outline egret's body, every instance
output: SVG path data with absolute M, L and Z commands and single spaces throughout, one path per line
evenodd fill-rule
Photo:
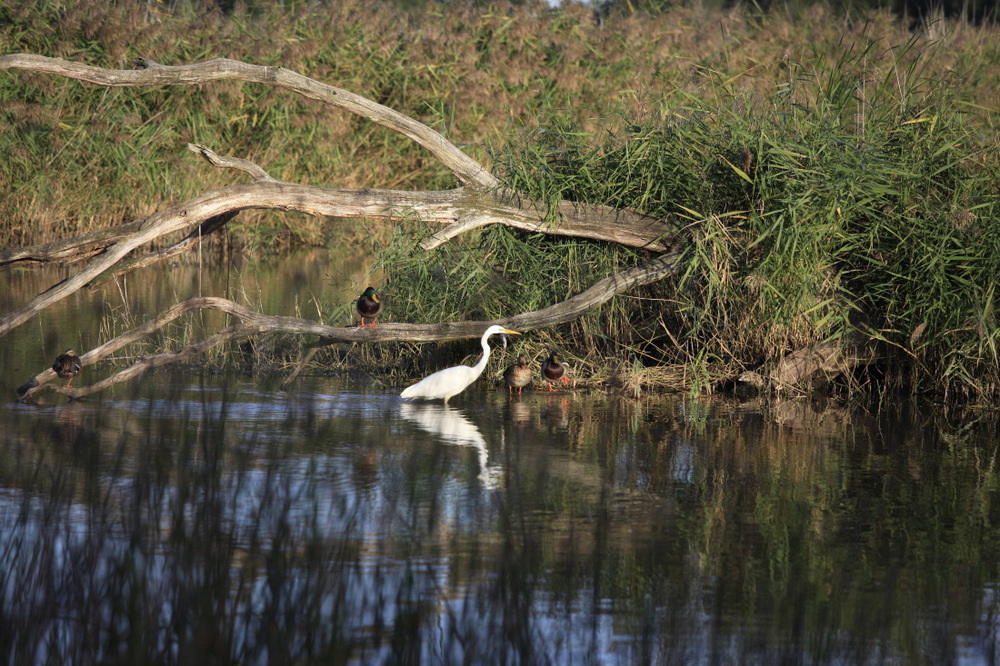
M 565 366 L 560 363 L 554 353 L 550 353 L 549 357 L 545 361 L 542 366 L 542 376 L 550 382 L 552 382 L 560 381 L 565 384 L 568 384 L 570 380 L 565 374 Z M 554 386 L 550 383 L 549 388 L 550 391 L 555 390 Z
M 434 373 L 405 389 L 400 395 L 405 398 L 443 399 L 446 405 L 450 398 L 464 390 L 481 376 L 487 364 L 490 354 L 488 339 L 491 335 L 500 333 L 517 335 L 521 333 L 496 325 L 489 327 L 484 333 L 481 339 L 483 354 L 475 366 L 467 366 L 463 365 L 447 368 Z
M 527 359 L 524 355 L 518 357 L 516 363 L 508 367 L 504 374 L 504 381 L 508 388 L 510 394 L 514 388 L 518 388 L 518 394 L 522 392 L 524 386 L 531 382 L 532 378 L 532 371 Z
M 381 313 L 383 306 L 374 288 L 370 286 L 359 296 L 356 307 L 361 319 L 360 327 L 369 326 L 375 329 L 377 316 Z M 371 325 L 364 322 L 366 318 L 372 319 Z
M 81 369 L 80 360 L 73 349 L 68 349 L 57 357 L 52 367 L 59 377 L 68 380 L 65 386 L 69 387 L 73 379 L 80 373 Z

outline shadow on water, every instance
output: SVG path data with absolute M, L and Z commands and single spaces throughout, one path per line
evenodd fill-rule
M 0 405 L 4 430 L 0 486 L 0 652 L 11 663 L 677 663 L 982 663 L 996 660 L 998 531 L 995 421 L 949 422 L 943 415 L 898 408 L 874 415 L 800 402 L 755 405 L 662 398 L 633 402 L 598 396 L 533 392 L 512 399 L 500 391 L 471 391 L 455 406 L 402 402 L 395 394 L 364 392 L 318 379 L 290 395 L 215 376 L 195 384 L 166 372 L 141 387 L 142 397 L 50 407 Z

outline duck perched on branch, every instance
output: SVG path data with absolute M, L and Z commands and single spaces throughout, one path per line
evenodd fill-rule
M 60 378 L 67 379 L 66 387 L 70 387 L 72 381 L 80 372 L 82 368 L 80 363 L 80 359 L 72 348 L 57 356 L 54 362 L 52 368 Z
M 483 354 L 475 366 L 469 366 L 461 365 L 444 369 L 434 373 L 405 389 L 400 395 L 405 398 L 443 399 L 446 405 L 450 398 L 466 389 L 470 385 L 482 374 L 487 364 L 491 351 L 487 339 L 494 334 L 504 334 L 517 335 L 521 333 L 496 325 L 492 325 L 483 333 L 481 340 Z
M 361 318 L 361 327 L 367 326 L 376 327 L 376 318 L 382 312 L 383 305 L 378 296 L 374 287 L 370 286 L 359 296 L 357 303 L 357 311 Z M 373 319 L 369 325 L 364 322 L 366 318 Z

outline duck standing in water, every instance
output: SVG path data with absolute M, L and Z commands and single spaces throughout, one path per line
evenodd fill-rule
M 381 312 L 383 306 L 374 288 L 370 286 L 360 295 L 357 301 L 357 310 L 361 318 L 361 327 L 368 325 L 375 329 L 376 325 L 376 318 Z M 366 318 L 373 319 L 369 325 L 364 322 Z
M 565 374 L 566 368 L 558 360 L 555 353 L 551 353 L 542 366 L 542 377 L 549 382 L 561 381 L 562 383 L 567 384 L 571 381 Z M 548 386 L 550 391 L 556 390 L 550 382 Z
M 504 373 L 504 381 L 508 388 L 510 394 L 514 388 L 518 388 L 519 396 L 524 386 L 531 382 L 532 378 L 532 371 L 527 359 L 523 354 L 517 357 L 517 362 L 508 367 Z
M 52 368 L 60 378 L 67 379 L 66 387 L 70 387 L 72 381 L 81 371 L 80 359 L 73 349 L 68 349 L 57 357 Z

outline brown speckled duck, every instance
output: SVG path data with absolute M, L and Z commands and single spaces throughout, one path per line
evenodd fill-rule
M 515 363 L 509 366 L 504 373 L 504 382 L 508 387 L 509 393 L 512 393 L 513 388 L 517 388 L 520 395 L 524 386 L 531 382 L 532 378 L 532 371 L 527 359 L 524 355 L 520 355 Z
M 57 357 L 52 367 L 59 377 L 68 380 L 65 386 L 69 387 L 72 381 L 81 371 L 80 359 L 73 349 L 68 349 Z

